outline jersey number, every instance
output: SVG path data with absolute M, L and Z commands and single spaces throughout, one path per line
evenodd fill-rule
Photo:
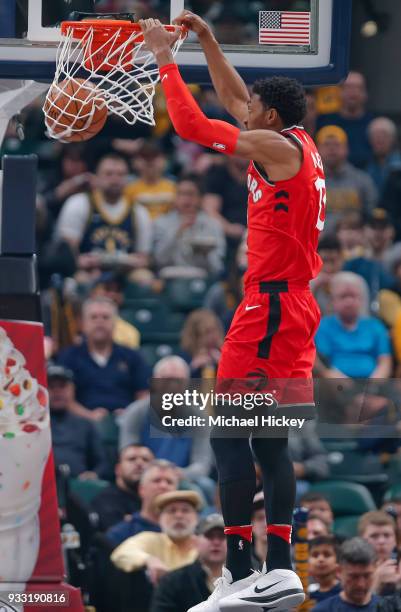
M 322 231 L 324 227 L 324 222 L 326 202 L 326 186 L 325 181 L 322 177 L 318 177 L 314 184 L 316 188 L 319 193 L 319 210 L 317 222 L 315 227 L 320 231 Z

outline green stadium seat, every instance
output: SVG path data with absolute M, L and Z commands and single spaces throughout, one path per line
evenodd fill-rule
M 101 491 L 111 484 L 107 481 L 98 479 L 92 480 L 80 480 L 76 478 L 72 478 L 69 482 L 69 488 L 70 492 L 77 496 L 81 502 L 82 501 L 85 506 L 89 506 L 92 501 L 97 495 Z
M 384 502 L 392 501 L 396 499 L 401 499 L 401 483 L 399 484 L 395 484 L 390 487 L 386 492 L 383 499 Z
M 323 481 L 312 485 L 310 491 L 322 493 L 330 502 L 334 514 L 336 518 L 348 516 L 359 516 L 363 513 L 377 509 L 373 497 L 367 488 L 360 484 L 337 480 L 339 481 Z
M 362 484 L 368 485 L 385 485 L 388 481 L 388 476 L 385 472 L 378 456 L 374 454 L 364 453 L 354 450 L 344 450 L 342 451 L 335 451 L 329 452 L 328 457 L 330 468 L 330 477 L 336 480 L 345 480 Z
M 358 451 L 358 444 L 355 440 L 333 439 L 329 439 L 325 440 L 322 440 L 323 445 L 328 452 L 335 452 L 354 451 Z
M 157 297 L 151 286 L 135 283 L 129 283 L 125 286 L 124 295 L 126 300 L 136 299 L 140 299 L 147 298 L 145 299 L 153 298 Z
M 156 344 L 146 344 L 142 345 L 140 350 L 148 364 L 152 367 L 156 364 L 155 363 L 164 357 L 171 355 L 176 354 L 178 350 L 178 345 L 162 344 L 154 343 Z
M 357 535 L 357 525 L 358 527 L 359 516 L 349 516 L 347 517 L 342 517 L 335 519 L 333 531 L 337 535 L 344 538 L 351 538 Z
M 113 415 L 110 414 L 100 421 L 96 422 L 96 427 L 101 439 L 102 445 L 103 447 L 110 466 L 113 468 L 118 459 L 118 450 L 119 428 Z
M 119 429 L 114 417 L 111 413 L 101 420 L 96 422 L 96 427 L 101 439 L 103 443 L 113 443 L 118 439 Z
M 174 313 L 170 312 L 166 305 L 159 300 L 143 300 L 126 301 L 120 313 L 120 316 L 136 327 L 141 335 L 141 340 L 143 344 L 156 343 L 174 344 L 178 343 L 185 316 L 179 313 Z
M 164 294 L 172 310 L 185 312 L 202 307 L 205 295 L 209 287 L 208 281 L 204 279 L 171 279 L 166 281 Z
M 388 481 L 389 486 L 396 485 L 401 482 L 401 458 L 398 454 L 390 457 L 386 467 L 386 474 L 388 475 L 389 483 Z

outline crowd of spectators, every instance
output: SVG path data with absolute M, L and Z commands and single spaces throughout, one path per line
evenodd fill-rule
M 103 552 L 116 573 L 139 574 L 150 588 L 132 604 L 132 612 L 183 612 L 208 595 L 225 559 L 225 543 L 212 455 L 207 439 L 179 432 L 172 436 L 152 436 L 151 380 L 162 381 L 170 392 L 182 390 L 194 380 L 214 380 L 224 336 L 242 294 L 242 275 L 246 268 L 246 161 L 228 158 L 179 140 L 172 130 L 159 91 L 156 97 L 157 127 L 139 126 L 128 128 L 111 118 L 104 131 L 86 144 L 64 144 L 47 141 L 37 101 L 24 111 L 27 139 L 20 144 L 11 122 L 2 151 L 37 152 L 40 162 L 37 205 L 37 245 L 45 327 L 53 445 L 57 469 L 68 466 L 69 478 L 99 490 L 87 507 L 88 514 L 97 516 L 96 531 L 102 535 Z M 401 499 L 390 488 L 401 474 L 397 461 L 400 456 L 397 383 L 388 394 L 384 387 L 401 369 L 401 162 L 396 125 L 390 118 L 370 113 L 365 76 L 353 70 L 338 91 L 338 107 L 325 113 L 322 91 L 309 91 L 305 127 L 315 139 L 324 164 L 327 182 L 326 224 L 318 247 L 324 267 L 311 286 L 323 314 L 316 339 L 318 354 L 315 371 L 318 380 L 341 382 L 346 392 L 343 424 L 355 453 L 374 454 L 378 467 L 376 481 L 357 480 L 372 502 L 364 510 L 346 513 L 318 488 L 327 483 L 340 455 L 348 452 L 343 440 L 322 439 L 318 426 L 310 422 L 300 434 L 292 433 L 289 442 L 297 478 L 297 500 L 308 508 L 310 596 L 316 603 L 316 610 L 373 610 L 382 596 L 381 610 L 395 610 L 401 579 L 398 557 Z M 266 554 L 265 519 L 262 493 L 256 495 L 254 505 L 254 569 L 260 569 Z M 394 434 L 390 443 L 378 446 L 360 437 L 364 411 L 382 425 L 391 420 Z M 195 86 L 192 91 L 208 115 L 230 120 L 211 91 Z M 376 382 L 369 400 L 351 392 L 360 380 Z M 353 514 L 353 529 L 341 530 L 338 521 Z

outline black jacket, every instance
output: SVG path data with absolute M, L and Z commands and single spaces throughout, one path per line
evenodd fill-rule
M 207 599 L 210 594 L 207 584 L 207 579 L 206 574 L 199 561 L 192 564 L 171 572 L 161 579 L 157 588 L 154 592 L 150 612 L 187 612 L 190 608 Z
M 104 531 L 124 520 L 126 515 L 130 515 L 140 510 L 141 503 L 137 492 L 128 493 L 113 484 L 100 492 L 94 499 L 91 504 L 92 510 L 99 515 L 99 530 Z

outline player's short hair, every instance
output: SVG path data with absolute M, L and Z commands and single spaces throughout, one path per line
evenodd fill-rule
M 285 127 L 289 127 L 295 125 L 299 125 L 305 117 L 306 111 L 306 100 L 305 91 L 301 83 L 297 80 L 282 76 L 273 76 L 275 77 L 261 79 L 256 81 L 253 86 L 253 92 L 259 95 L 263 105 L 267 108 L 275 108 L 277 111 Z
M 319 546 L 327 546 L 332 548 L 335 554 L 336 558 L 338 558 L 339 552 L 339 542 L 336 536 L 332 535 L 321 535 L 309 540 L 308 544 L 309 546 L 309 552 L 312 552 L 313 549 Z

